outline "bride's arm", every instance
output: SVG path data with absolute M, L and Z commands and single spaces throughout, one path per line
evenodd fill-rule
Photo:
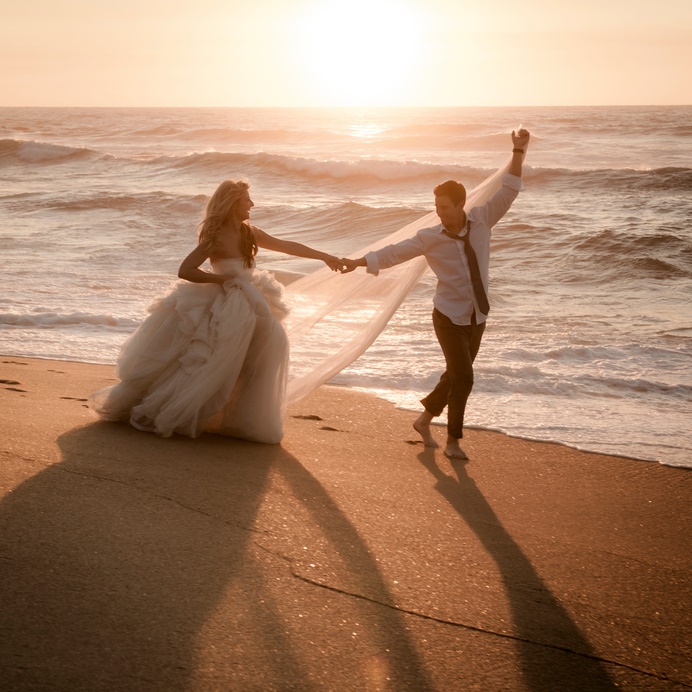
M 210 243 L 204 243 L 198 245 L 183 261 L 180 266 L 178 272 L 178 277 L 185 280 L 196 283 L 215 283 L 221 285 L 229 278 L 227 276 L 204 271 L 198 268 L 210 257 Z
M 340 271 L 343 266 L 342 262 L 335 256 L 319 251 L 298 242 L 282 240 L 272 236 L 258 228 L 254 227 L 253 229 L 257 246 L 267 249 L 295 256 L 320 260 L 324 262 L 334 271 Z

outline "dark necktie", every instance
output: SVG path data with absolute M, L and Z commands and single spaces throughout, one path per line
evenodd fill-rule
M 443 232 L 450 237 L 456 240 L 462 240 L 464 243 L 464 249 L 468 263 L 473 287 L 477 303 L 481 312 L 485 315 L 489 315 L 489 302 L 484 288 L 476 255 L 474 250 L 470 242 L 470 219 L 467 222 L 466 234 L 462 237 L 453 234 L 443 228 Z

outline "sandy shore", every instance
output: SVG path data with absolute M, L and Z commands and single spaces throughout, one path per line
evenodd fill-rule
M 113 367 L 0 356 L 0 490 L 0 682 L 5 689 L 104 690 L 679 690 L 692 688 L 691 472 L 646 462 L 582 453 L 562 446 L 524 441 L 489 432 L 469 431 L 464 445 L 471 461 L 451 464 L 439 451 L 424 450 L 410 426 L 413 416 L 373 397 L 326 386 L 289 410 L 283 444 L 266 446 L 215 436 L 161 439 L 120 424 L 96 422 L 84 405 L 85 396 L 113 380 Z

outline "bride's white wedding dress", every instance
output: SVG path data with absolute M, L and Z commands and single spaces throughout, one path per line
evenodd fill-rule
M 282 440 L 289 352 L 288 338 L 281 321 L 289 312 L 283 300 L 283 287 L 269 272 L 243 267 L 243 259 L 224 259 L 211 263 L 214 273 L 233 275 L 224 285 L 178 282 L 166 296 L 151 303 L 148 316 L 122 347 L 116 370 L 119 383 L 95 392 L 89 399 L 89 406 L 104 420 L 128 422 L 136 428 L 168 437 L 174 433 L 195 437 L 206 431 L 264 443 L 277 444 Z

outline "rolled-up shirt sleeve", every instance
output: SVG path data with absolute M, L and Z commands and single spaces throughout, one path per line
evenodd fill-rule
M 495 194 L 484 206 L 475 208 L 480 210 L 480 219 L 481 217 L 490 229 L 501 219 L 511 206 L 520 191 L 524 190 L 522 178 L 511 174 L 505 174 L 502 187 Z
M 525 189 L 522 178 L 508 173 L 503 177 L 503 185 L 508 187 L 519 192 Z
M 366 271 L 371 274 L 378 275 L 381 270 L 400 264 L 423 254 L 425 250 L 424 244 L 418 233 L 414 237 L 366 254 L 365 258 L 367 266 Z
M 365 255 L 366 265 L 366 272 L 376 276 L 379 274 L 380 268 L 378 256 L 377 252 L 370 252 Z

